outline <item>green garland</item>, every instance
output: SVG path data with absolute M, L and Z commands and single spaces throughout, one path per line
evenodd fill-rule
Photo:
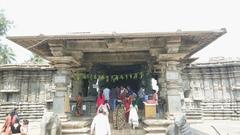
M 119 80 L 137 79 L 141 79 L 145 76 L 144 72 L 140 72 L 125 74 L 116 75 L 112 75 L 96 74 L 89 74 L 78 72 L 76 72 L 72 74 L 72 79 L 75 80 L 82 80 L 86 79 L 91 80 L 95 80 L 99 79 L 99 80 L 108 82 L 110 81 L 115 82 Z

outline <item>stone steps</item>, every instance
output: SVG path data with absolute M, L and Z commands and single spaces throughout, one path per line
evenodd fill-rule
M 167 130 L 167 128 L 173 121 L 162 119 L 146 119 L 148 120 L 144 120 L 143 122 L 145 125 L 144 129 L 147 133 L 145 134 L 150 135 L 165 135 Z
M 184 111 L 186 115 L 187 120 L 201 120 L 203 116 L 202 113 L 202 109 L 200 108 L 192 108 L 188 110 L 184 110 Z
M 82 127 L 84 128 L 76 129 L 62 129 L 62 134 L 65 135 L 71 135 L 69 134 L 73 135 L 76 135 L 89 134 L 90 130 L 90 128 L 88 127 Z
M 226 103 L 220 102 L 203 102 L 200 104 L 200 108 L 187 108 L 183 111 L 186 113 L 187 119 L 197 119 L 197 117 L 200 118 L 200 117 L 202 114 L 202 119 L 208 120 L 206 119 L 212 120 L 216 119 L 221 120 L 228 120 L 234 119 L 232 120 L 238 119 L 239 116 L 240 118 L 240 103 L 234 102 L 224 102 Z M 199 115 L 197 115 L 198 111 L 199 113 Z M 200 111 L 201 113 L 201 115 L 200 116 Z M 194 117 L 195 115 L 196 117 L 196 118 Z M 195 112 L 196 114 L 194 114 Z
M 150 127 L 146 127 L 143 129 L 147 132 L 156 133 L 165 133 L 166 132 L 166 128 L 165 127 L 151 126 L 152 127 L 148 126 Z
M 30 121 L 40 121 L 43 115 L 44 111 L 44 109 L 45 105 L 41 103 L 18 103 L 13 102 L 9 103 L 1 103 L 0 106 L 0 111 L 1 109 L 0 116 L 0 120 L 4 120 L 6 116 L 6 112 L 7 113 L 11 112 L 14 108 L 17 108 L 20 119 L 28 119 Z
M 65 135 L 85 135 L 89 134 L 90 130 L 91 119 L 87 118 L 89 119 L 83 119 L 78 117 L 76 118 L 71 118 L 74 120 L 68 121 L 70 120 L 66 121 L 65 120 L 66 119 L 64 116 L 60 116 L 62 128 L 62 134 Z M 62 120 L 63 118 L 64 120 Z
M 147 133 L 144 135 L 166 135 L 166 133 Z

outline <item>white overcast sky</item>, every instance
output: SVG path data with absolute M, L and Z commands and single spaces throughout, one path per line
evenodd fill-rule
M 77 32 L 115 32 L 119 33 L 124 32 L 174 32 L 178 29 L 185 31 L 212 30 L 223 28 L 227 28 L 227 33 L 193 56 L 200 57 L 199 62 L 207 61 L 209 57 L 225 56 L 226 57 L 239 57 L 239 42 L 240 36 L 239 32 L 240 28 L 240 5 L 238 0 L 174 0 L 94 0 L 40 0 L 0 0 L 0 9 L 5 10 L 5 14 L 8 19 L 14 22 L 14 27 L 6 35 L 11 36 L 38 35 L 41 34 L 63 34 Z M 17 54 L 17 58 L 18 62 L 22 62 L 30 56 L 30 53 L 23 51 L 21 47 L 15 46 L 10 43 Z

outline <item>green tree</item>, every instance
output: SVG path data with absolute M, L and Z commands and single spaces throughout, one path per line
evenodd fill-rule
M 0 10 L 0 36 L 1 36 L 5 35 L 7 31 L 10 27 L 12 23 L 11 21 L 7 20 L 5 16 L 4 17 L 4 13 L 3 10 Z
M 12 49 L 6 45 L 2 44 L 0 46 L 0 64 L 9 64 L 13 62 L 14 60 L 15 62 L 15 55 Z
M 4 44 L 0 41 L 0 64 L 8 64 L 14 61 L 15 61 L 15 55 L 12 49 L 6 45 Z M 3 11 L 1 9 L 0 11 L 0 36 L 1 36 L 5 35 L 7 31 L 10 27 L 11 22 L 9 20 L 8 21 L 4 15 Z
M 33 53 L 33 55 L 30 60 L 32 62 L 35 64 L 42 64 L 47 63 L 45 59 L 44 59 L 38 55 Z

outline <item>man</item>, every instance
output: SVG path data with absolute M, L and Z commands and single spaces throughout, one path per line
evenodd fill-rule
M 110 94 L 110 107 L 112 111 L 114 111 L 116 107 L 116 104 L 118 96 L 117 92 L 119 88 L 117 85 L 116 88 L 111 89 Z
M 105 88 L 103 91 L 103 95 L 105 96 L 105 101 L 106 99 L 109 103 L 110 92 L 110 89 L 109 88 Z
M 100 107 L 99 112 L 94 118 L 91 125 L 91 130 L 90 134 L 93 135 L 94 133 L 93 131 L 95 130 L 95 135 L 111 135 L 110 129 L 110 125 L 107 117 L 104 113 L 103 109 L 101 108 Z

